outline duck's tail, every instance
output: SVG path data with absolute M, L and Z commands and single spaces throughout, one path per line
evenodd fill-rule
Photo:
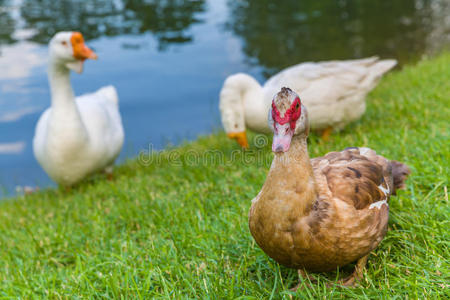
M 410 170 L 408 166 L 404 164 L 394 160 L 391 160 L 390 162 L 392 169 L 393 180 L 394 186 L 393 194 L 395 195 L 396 194 L 396 190 L 405 188 L 405 181 L 410 173 Z
M 366 69 L 367 67 L 367 75 L 363 82 L 362 81 L 362 86 L 366 86 L 367 91 L 371 91 L 376 86 L 383 75 L 394 67 L 397 63 L 396 59 L 391 59 L 379 60 L 378 57 L 373 57 L 367 60 Z
M 397 65 L 397 60 L 393 59 L 385 59 L 383 60 L 377 60 L 370 68 L 372 73 L 374 77 L 381 77 L 382 75 L 390 70 Z

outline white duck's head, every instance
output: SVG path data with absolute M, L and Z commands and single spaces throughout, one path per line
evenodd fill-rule
M 309 132 L 309 126 L 307 112 L 305 107 L 301 102 L 300 97 L 295 92 L 288 88 L 284 87 L 277 93 L 273 99 L 271 108 L 269 111 L 269 126 L 274 133 L 272 148 L 272 152 L 285 152 L 289 150 L 292 139 L 294 135 L 302 135 L 307 136 Z
M 67 67 L 67 68 L 80 74 L 83 70 L 83 64 L 86 59 L 97 59 L 97 55 L 89 48 L 85 45 L 83 35 L 79 32 L 59 32 L 52 38 L 49 44 L 50 60 L 55 64 Z

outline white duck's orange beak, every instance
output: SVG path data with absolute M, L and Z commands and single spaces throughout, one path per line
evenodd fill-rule
M 73 50 L 73 54 L 74 58 L 78 59 L 83 61 L 87 59 L 97 59 L 98 57 L 96 53 L 85 45 L 83 35 L 79 32 L 74 32 L 71 37 L 71 42 Z
M 247 139 L 246 133 L 244 130 L 243 132 L 227 133 L 228 137 L 232 139 L 236 139 L 239 144 L 241 147 L 246 149 L 249 148 L 248 140 Z

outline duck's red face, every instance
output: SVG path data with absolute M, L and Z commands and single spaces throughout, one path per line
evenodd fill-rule
M 272 116 L 274 134 L 272 148 L 273 152 L 285 152 L 289 150 L 290 144 L 296 128 L 296 124 L 301 115 L 301 102 L 299 97 L 297 96 L 290 106 L 285 112 L 283 116 L 282 116 L 274 101 L 272 103 L 272 108 L 271 112 Z
M 272 101 L 272 117 L 274 121 L 274 125 L 277 123 L 281 125 L 288 123 L 290 124 L 291 129 L 295 129 L 295 125 L 301 114 L 301 102 L 299 97 L 296 97 L 290 108 L 286 110 L 286 111 L 283 117 L 280 116 L 280 113 L 276 106 L 274 101 Z

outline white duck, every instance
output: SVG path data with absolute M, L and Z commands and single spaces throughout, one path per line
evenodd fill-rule
M 288 68 L 273 76 L 262 86 L 251 76 L 241 73 L 229 76 L 225 81 L 221 91 L 219 104 L 223 126 L 229 137 L 236 139 L 242 147 L 248 147 L 248 144 L 245 131 L 246 127 L 256 132 L 269 133 L 271 132 L 267 124 L 267 118 L 273 95 L 282 87 L 287 86 L 299 94 L 304 104 L 308 109 L 311 129 L 324 130 L 324 137 L 328 136 L 332 129 L 341 129 L 347 124 L 360 118 L 365 110 L 365 97 L 376 85 L 383 74 L 395 66 L 397 62 L 393 59 L 379 60 L 376 56 L 364 59 L 340 61 L 331 61 L 315 63 L 309 62 L 299 64 Z
M 33 148 L 36 159 L 52 179 L 59 184 L 69 186 L 78 182 L 88 175 L 101 170 L 112 171 L 112 165 L 120 152 L 124 141 L 124 133 L 119 109 L 117 92 L 113 86 L 103 87 L 96 92 L 75 98 L 70 81 L 70 69 L 82 73 L 84 60 L 89 59 L 96 59 L 97 55 L 85 45 L 82 34 L 78 32 L 59 32 L 49 42 L 49 78 L 51 94 L 51 106 L 41 116 L 37 124 L 33 144 Z

